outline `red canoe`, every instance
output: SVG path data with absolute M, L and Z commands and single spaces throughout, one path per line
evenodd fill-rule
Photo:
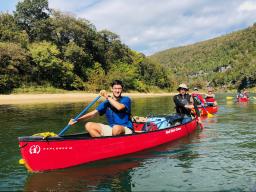
M 197 119 L 193 119 L 193 120 L 185 124 L 152 131 L 149 132 L 135 133 L 128 135 L 93 138 L 86 134 L 80 134 L 52 137 L 45 139 L 39 136 L 26 136 L 18 138 L 21 153 L 24 163 L 28 170 L 33 172 L 51 170 L 60 169 L 74 166 L 103 159 L 119 156 L 136 152 L 163 144 L 186 136 L 195 130 L 197 126 Z
M 248 102 L 249 100 L 249 98 L 245 97 L 238 97 L 237 100 L 237 102 Z
M 218 111 L 218 106 L 205 106 L 207 107 L 202 108 L 204 107 L 198 107 L 198 108 L 201 112 L 201 116 L 207 116 L 208 113 L 213 114 L 217 113 Z

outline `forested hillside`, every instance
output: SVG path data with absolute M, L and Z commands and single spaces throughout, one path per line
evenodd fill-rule
M 110 82 L 114 79 L 120 79 L 124 81 L 126 90 L 134 90 L 146 92 L 155 88 L 170 88 L 170 81 L 164 67 L 149 60 L 142 54 L 134 51 L 121 42 L 119 36 L 107 30 L 97 31 L 95 26 L 87 20 L 78 18 L 68 14 L 49 9 L 47 0 L 26 0 L 18 2 L 14 14 L 6 13 L 0 13 L 0 93 L 11 93 L 15 88 L 24 87 L 48 86 L 68 90 L 74 90 L 97 91 L 101 89 L 108 89 Z
M 191 45 L 182 47 L 169 49 L 155 54 L 149 57 L 150 59 L 167 67 L 170 71 L 172 84 L 177 84 L 181 82 L 188 82 L 192 86 L 206 87 L 204 86 L 211 85 L 215 87 L 220 87 L 240 89 L 244 87 L 256 87 L 256 23 L 255 25 L 246 29 L 239 31 L 220 37 Z

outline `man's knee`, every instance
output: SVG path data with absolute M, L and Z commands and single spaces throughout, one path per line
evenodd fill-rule
M 85 124 L 85 130 L 93 137 L 98 137 L 102 136 L 102 129 L 100 124 L 99 123 L 89 122 Z
M 113 136 L 120 135 L 120 134 L 124 134 L 125 132 L 125 130 L 123 126 L 119 125 L 115 125 L 114 127 L 113 125 L 112 134 Z
M 95 127 L 95 123 L 91 122 L 87 122 L 85 125 L 85 129 L 88 131 L 94 129 Z

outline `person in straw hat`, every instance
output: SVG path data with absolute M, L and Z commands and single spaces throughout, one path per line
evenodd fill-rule
M 174 104 L 175 102 L 176 110 L 177 114 L 183 118 L 182 123 L 185 123 L 191 121 L 191 111 L 194 107 L 193 104 L 193 100 L 192 96 L 188 94 L 188 91 L 189 89 L 186 84 L 182 83 L 183 84 L 180 84 L 177 90 L 180 93 L 176 95 L 173 98 Z

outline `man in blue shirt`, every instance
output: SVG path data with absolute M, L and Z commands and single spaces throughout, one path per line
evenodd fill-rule
M 112 96 L 109 96 L 105 90 L 100 91 L 100 95 L 107 99 L 99 105 L 96 109 L 80 117 L 76 122 L 72 118 L 69 124 L 72 125 L 82 120 L 86 120 L 94 117 L 99 114 L 100 115 L 106 114 L 107 122 L 108 120 L 109 125 L 105 125 L 100 123 L 91 122 L 85 123 L 85 128 L 89 133 L 93 137 L 110 136 L 114 136 L 122 134 L 132 134 L 132 123 L 130 118 L 131 110 L 131 99 L 128 97 L 122 95 L 123 86 L 122 81 L 118 80 L 114 80 L 111 86 L 112 88 Z

